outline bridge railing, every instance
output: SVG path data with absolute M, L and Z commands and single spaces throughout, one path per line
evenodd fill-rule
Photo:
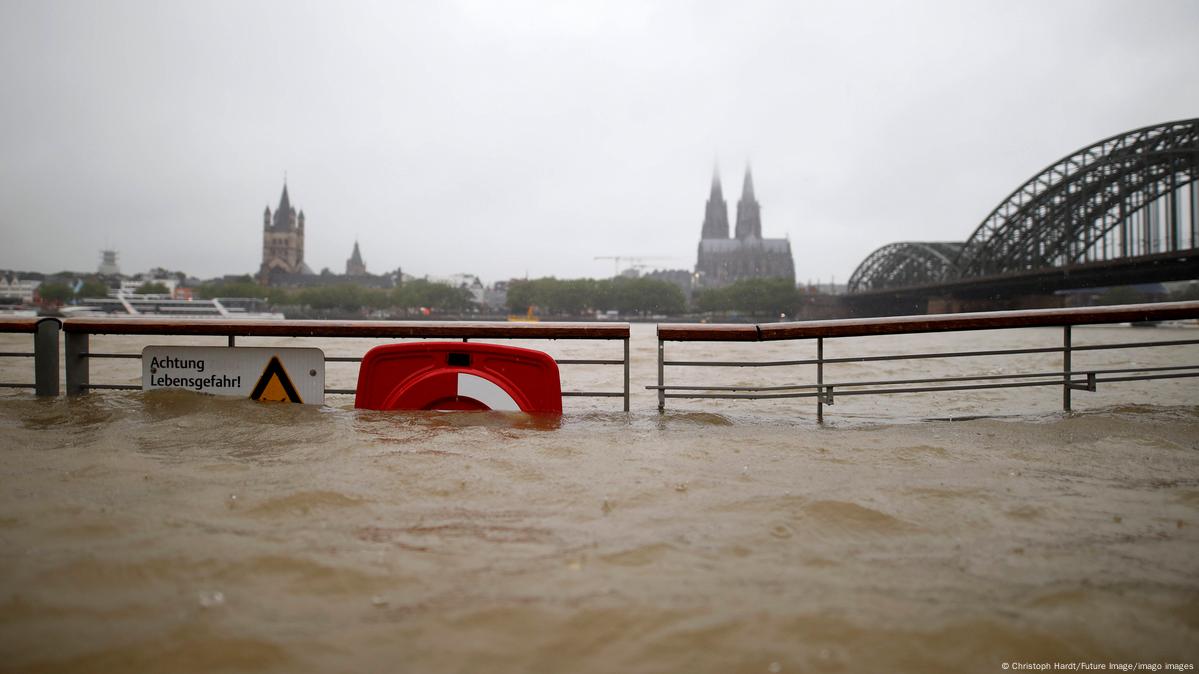
M 198 319 L 93 318 L 69 318 L 62 322 L 65 339 L 66 394 L 73 395 L 100 389 L 141 389 L 139 385 L 90 382 L 90 362 L 95 359 L 141 359 L 141 353 L 94 352 L 90 350 L 90 336 L 98 335 L 224 336 L 229 347 L 235 346 L 238 337 L 277 337 L 411 339 L 562 340 L 623 341 L 623 358 L 555 359 L 559 365 L 590 365 L 623 366 L 623 388 L 619 391 L 563 391 L 563 397 L 621 397 L 625 411 L 629 411 L 630 389 L 630 326 L 626 323 L 548 323 L 356 321 L 277 321 Z M 363 356 L 325 356 L 325 362 L 360 362 Z M 327 394 L 355 394 L 355 389 L 325 388 Z
M 38 396 L 54 396 L 59 394 L 59 340 L 60 322 L 57 318 L 43 317 L 2 317 L 0 321 L 0 333 L 27 333 L 33 336 L 33 351 L 0 352 L 0 358 L 32 358 L 34 363 L 33 382 L 0 382 L 0 387 L 34 389 Z
M 1199 301 L 1101 307 L 893 317 L 748 325 L 660 324 L 658 328 L 657 385 L 645 388 L 657 391 L 659 411 L 665 410 L 666 399 L 744 399 L 815 398 L 817 421 L 823 421 L 825 405 L 833 405 L 836 396 L 858 396 L 1054 386 L 1061 386 L 1063 411 L 1071 411 L 1073 391 L 1095 391 L 1098 384 L 1120 382 L 1199 377 L 1199 362 L 1158 367 L 1090 368 L 1075 370 L 1072 366 L 1072 353 L 1082 351 L 1146 349 L 1199 344 L 1199 338 L 1162 341 L 1142 341 L 1080 346 L 1072 343 L 1072 327 L 1084 325 L 1199 319 Z M 1054 327 L 1062 329 L 1062 346 L 1047 347 L 908 353 L 825 358 L 825 339 L 1021 328 Z M 941 377 L 826 381 L 825 366 L 834 364 L 1035 354 L 1062 353 L 1061 370 Z M 780 340 L 815 340 L 816 358 L 764 361 L 667 359 L 667 342 L 768 342 Z M 703 384 L 667 384 L 666 375 L 669 367 L 729 368 L 767 368 L 814 365 L 814 381 L 770 386 Z

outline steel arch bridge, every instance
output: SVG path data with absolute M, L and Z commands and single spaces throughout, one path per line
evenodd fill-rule
M 858 267 L 849 280 L 849 292 L 857 293 L 957 283 L 973 279 L 996 278 L 1058 270 L 1066 272 L 1074 266 L 1113 261 L 1131 263 L 1199 250 L 1199 118 L 1151 126 L 1120 134 L 1076 151 L 1045 168 L 1014 191 L 988 215 L 965 242 L 904 242 L 888 244 L 871 253 Z

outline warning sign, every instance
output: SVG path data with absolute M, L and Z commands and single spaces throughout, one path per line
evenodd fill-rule
M 265 368 L 249 397 L 254 400 L 265 401 L 303 403 L 285 369 L 277 356 L 272 356 Z
M 148 346 L 142 352 L 142 385 L 144 390 L 159 389 L 186 389 L 217 395 L 243 397 L 264 401 L 281 401 L 323 405 L 324 385 L 324 354 L 319 348 L 226 347 L 194 347 Z

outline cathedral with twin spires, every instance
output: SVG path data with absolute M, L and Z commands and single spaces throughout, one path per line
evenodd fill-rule
M 761 207 L 755 196 L 751 170 L 747 167 L 743 183 L 742 194 L 737 206 L 734 236 L 730 239 L 729 230 L 728 207 L 723 195 L 719 174 L 714 173 L 701 233 L 695 271 L 695 287 L 700 288 L 722 287 L 743 279 L 781 277 L 794 283 L 795 275 L 794 265 L 789 239 L 763 239 L 761 224 Z

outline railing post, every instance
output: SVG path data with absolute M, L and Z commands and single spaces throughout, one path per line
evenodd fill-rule
M 823 381 L 823 337 L 817 337 L 817 418 L 818 424 L 823 424 L 823 419 L 824 392 Z
M 37 322 L 34 340 L 35 364 L 35 393 L 39 396 L 57 396 L 59 392 L 59 340 L 60 322 L 53 318 L 45 318 Z
M 86 333 L 67 332 L 65 340 L 66 395 L 70 396 L 85 393 L 90 382 L 90 360 L 88 356 L 90 335 Z
M 658 343 L 658 412 L 663 413 L 665 408 L 664 369 L 664 341 L 659 336 Z
M 1064 375 L 1063 396 L 1063 411 L 1067 412 L 1071 411 L 1071 328 L 1070 324 L 1063 327 L 1063 371 Z
M 235 347 L 236 339 L 234 335 L 230 334 L 227 340 L 227 346 L 231 348 Z
M 630 342 L 631 334 L 623 339 L 623 353 L 624 351 L 623 374 L 624 388 L 623 409 L 626 413 L 630 411 Z

